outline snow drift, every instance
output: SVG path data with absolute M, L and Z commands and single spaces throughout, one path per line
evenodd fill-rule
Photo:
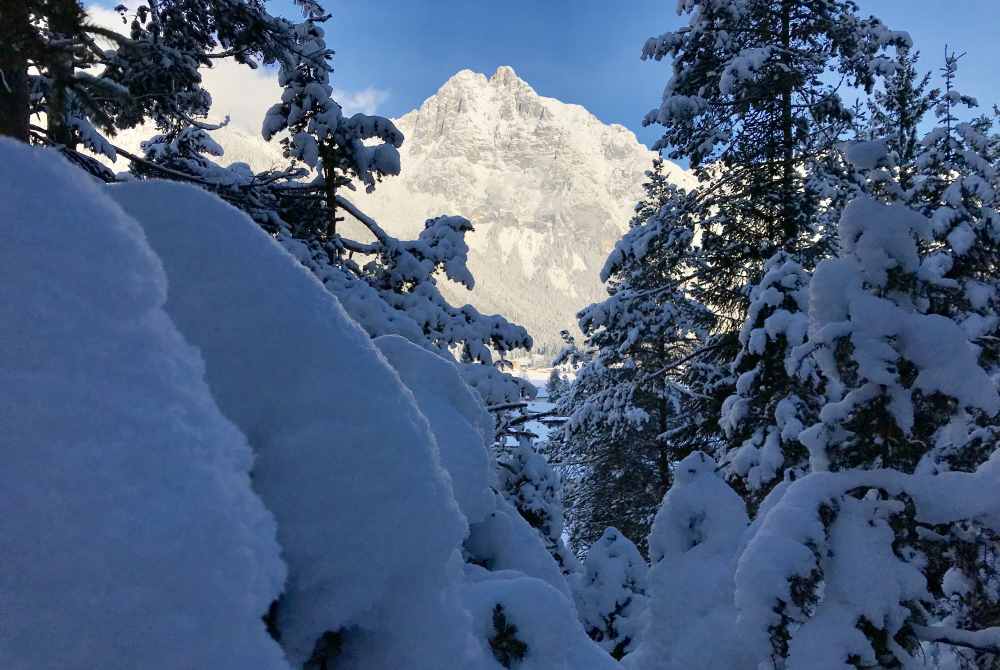
M 245 431 L 257 455 L 253 483 L 278 520 L 278 535 L 289 569 L 289 579 L 276 614 L 282 642 L 294 663 L 308 661 L 318 640 L 327 632 L 344 634 L 337 667 L 398 668 L 474 667 L 470 619 L 457 601 L 456 581 L 461 562 L 457 550 L 467 531 L 426 419 L 367 335 L 345 313 L 337 300 L 304 268 L 239 211 L 204 191 L 177 183 L 149 182 L 114 186 L 111 194 L 142 223 L 172 282 L 166 308 L 185 335 L 205 352 L 209 384 L 224 412 Z
M 275 523 L 250 488 L 251 455 L 244 436 L 221 414 L 209 392 L 200 355 L 185 342 L 163 309 L 167 285 L 163 270 L 138 228 L 86 175 L 53 153 L 2 140 L 0 144 L 0 216 L 6 236 L 0 248 L 0 345 L 0 433 L 5 465 L 0 470 L 0 545 L 0 667 L 10 670 L 45 668 L 275 670 L 287 667 L 279 648 L 267 634 L 260 617 L 280 591 L 284 570 L 275 540 Z

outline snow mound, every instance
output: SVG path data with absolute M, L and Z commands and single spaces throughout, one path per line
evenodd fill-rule
M 541 535 L 524 518 L 513 505 L 500 495 L 496 493 L 496 509 L 485 520 L 470 527 L 470 536 L 466 543 L 466 548 L 473 561 L 485 565 L 489 570 L 504 571 L 515 571 L 546 582 L 565 597 L 570 598 L 570 588 L 556 561 L 547 549 Z
M 85 174 L 52 153 L 4 140 L 0 142 L 0 218 L 6 227 L 0 258 L 5 280 L 0 283 L 0 415 L 4 462 L 0 473 L 0 547 L 0 667 L 10 670 L 47 668 L 273 670 L 289 667 L 260 620 L 285 577 L 275 538 L 275 522 L 250 488 L 251 453 L 243 435 L 220 413 L 205 382 L 203 363 L 163 310 L 167 287 L 163 269 L 138 228 Z
M 498 604 L 502 610 L 509 635 L 525 645 L 523 657 L 518 660 L 516 656 L 510 666 L 519 670 L 614 670 L 621 667 L 584 633 L 567 598 L 546 582 L 512 571 L 490 572 L 476 566 L 468 566 L 468 581 L 464 594 L 464 603 L 473 614 L 477 634 L 484 640 L 496 639 L 498 632 L 494 615 Z M 501 670 L 504 666 L 495 661 L 489 665 L 491 670 Z
M 443 667 L 476 667 L 470 618 L 457 600 L 460 560 L 457 550 L 468 529 L 454 498 L 426 419 L 365 332 L 347 316 L 338 301 L 313 276 L 242 213 L 201 190 L 173 183 L 145 182 L 112 187 L 112 195 L 143 224 L 151 244 L 163 260 L 171 285 L 167 309 L 183 333 L 204 351 L 209 384 L 223 411 L 245 431 L 255 452 L 254 485 L 277 519 L 279 540 L 289 567 L 289 580 L 276 614 L 283 645 L 295 665 L 308 661 L 325 632 L 341 636 L 337 668 L 437 670 Z
M 419 408 L 428 421 L 438 447 L 442 464 L 451 476 L 452 487 L 458 504 L 469 523 L 478 523 L 494 510 L 495 502 L 491 487 L 496 485 L 496 477 L 489 449 L 493 439 L 494 420 L 462 379 L 455 364 L 397 335 L 387 335 L 375 339 L 375 344 L 399 375 L 404 384 L 410 389 Z

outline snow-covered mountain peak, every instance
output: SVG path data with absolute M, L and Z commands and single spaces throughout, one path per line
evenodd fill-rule
M 453 301 L 471 302 L 482 310 L 500 312 L 526 325 L 539 343 L 555 347 L 559 330 L 575 326 L 575 312 L 603 295 L 598 273 L 608 252 L 626 227 L 655 153 L 640 143 L 629 129 L 617 124 L 605 124 L 583 107 L 541 95 L 509 66 L 500 66 L 491 77 L 468 69 L 457 72 L 417 108 L 395 120 L 406 139 L 401 149 L 402 175 L 382 182 L 372 195 L 359 195 L 359 204 L 399 235 L 416 235 L 427 218 L 445 213 L 466 216 L 477 228 L 469 237 L 471 267 L 478 281 L 474 292 L 449 288 Z M 666 172 L 680 183 L 691 183 L 690 174 L 670 164 Z
M 525 82 L 519 78 L 513 67 L 506 65 L 502 65 L 497 68 L 494 74 L 490 79 L 491 82 L 498 82 L 502 85 L 518 82 L 521 85 L 527 86 L 526 82 Z
M 491 89 L 495 92 L 501 94 L 515 94 L 519 92 L 537 95 L 532 87 L 517 75 L 516 71 L 510 66 L 501 64 L 491 76 L 469 69 L 462 69 L 447 80 L 430 100 L 439 97 L 447 97 L 454 94 L 454 92 L 478 90 L 484 92 Z

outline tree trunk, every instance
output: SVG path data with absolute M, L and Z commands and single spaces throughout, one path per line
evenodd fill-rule
M 51 141 L 74 150 L 77 144 L 73 130 L 70 125 L 69 84 L 73 76 L 73 56 L 70 50 L 64 48 L 53 50 L 49 71 L 51 86 L 46 110 L 48 135 Z M 77 0 L 54 0 L 50 5 L 49 23 L 55 38 L 70 39 L 79 34 L 81 25 L 81 9 Z
M 335 162 L 333 154 L 333 148 L 324 146 L 321 150 L 321 156 L 323 164 L 325 199 L 327 203 L 328 216 L 327 221 L 326 235 L 325 236 L 327 240 L 333 240 L 337 233 L 337 223 L 342 219 L 337 214 L 336 194 L 337 186 L 337 177 L 334 166 Z
M 658 473 L 660 480 L 660 496 L 664 495 L 671 485 L 671 462 L 668 444 L 664 443 L 663 439 L 659 437 L 665 434 L 668 429 L 668 403 L 666 398 L 661 395 L 658 399 L 657 405 L 658 413 L 657 464 Z M 661 340 L 658 344 L 659 361 L 665 365 L 667 354 L 665 343 Z
M 29 104 L 27 47 L 31 28 L 28 22 L 28 12 L 24 0 L 0 0 L 0 135 L 12 137 L 23 142 L 28 142 Z
M 798 231 L 797 214 L 794 204 L 794 190 L 795 174 L 793 137 L 792 99 L 791 76 L 787 74 L 782 84 L 781 99 L 781 124 L 783 145 L 782 150 L 782 172 L 781 199 L 783 246 L 788 252 L 794 253 Z M 788 57 L 790 42 L 792 0 L 782 0 L 781 11 L 781 41 L 784 52 L 783 61 L 790 67 Z

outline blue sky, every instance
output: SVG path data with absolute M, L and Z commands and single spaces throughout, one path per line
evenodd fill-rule
M 451 75 L 463 67 L 491 74 L 500 64 L 510 65 L 541 94 L 584 105 L 605 122 L 618 122 L 634 130 L 647 144 L 658 136 L 654 128 L 641 129 L 641 116 L 655 104 L 668 75 L 666 63 L 640 62 L 638 55 L 645 38 L 680 25 L 675 0 L 632 0 L 618 3 L 605 0 L 507 0 L 503 2 L 438 0 L 326 1 L 327 8 L 334 16 L 328 24 L 329 43 L 337 50 L 335 80 L 338 87 L 356 91 L 370 86 L 388 93 L 378 111 L 394 117 L 416 107 Z M 960 84 L 963 90 L 979 98 L 984 107 L 1000 101 L 1000 3 L 994 0 L 860 0 L 862 13 L 875 13 L 892 28 L 908 30 L 921 50 L 925 67 L 938 67 L 946 42 L 968 52 L 962 66 Z M 293 12 L 289 0 L 280 0 L 273 8 Z
M 334 17 L 326 24 L 329 45 L 336 50 L 334 82 L 338 99 L 348 110 L 398 116 L 416 107 L 459 69 L 467 68 L 490 74 L 500 65 L 510 65 L 541 94 L 583 105 L 605 122 L 616 122 L 631 128 L 647 145 L 659 137 L 657 128 L 641 128 L 642 115 L 656 104 L 668 75 L 669 64 L 639 61 L 639 51 L 646 38 L 680 26 L 683 20 L 675 14 L 676 0 L 633 0 L 618 3 L 606 0 L 322 0 Z M 1000 2 L 996 0 L 858 0 L 862 13 L 875 13 L 894 29 L 909 30 L 922 54 L 924 68 L 935 69 L 941 65 L 945 43 L 969 53 L 962 61 L 959 84 L 962 91 L 978 97 L 984 109 L 1000 101 Z M 218 115 L 232 114 L 235 124 L 257 133 L 263 112 L 279 95 L 272 74 L 225 66 L 205 79 L 217 102 L 212 111 Z M 291 0 L 269 0 L 270 10 L 293 17 L 301 16 Z M 99 5 L 113 6 L 118 0 L 97 0 Z

